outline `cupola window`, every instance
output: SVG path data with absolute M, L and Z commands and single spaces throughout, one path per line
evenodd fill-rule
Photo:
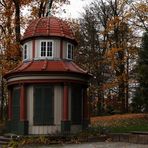
M 27 44 L 24 45 L 23 54 L 23 58 L 24 60 L 28 59 L 28 48 Z
M 53 42 L 51 41 L 41 41 L 40 55 L 41 57 L 45 57 L 52 58 L 53 56 Z
M 73 50 L 74 46 L 73 45 L 68 43 L 67 46 L 67 59 L 73 59 Z

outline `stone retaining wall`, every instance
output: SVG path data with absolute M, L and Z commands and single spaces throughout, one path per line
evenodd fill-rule
M 148 144 L 148 134 L 144 134 L 140 133 L 142 134 L 138 133 L 122 133 L 118 134 L 109 134 L 109 136 L 111 139 L 111 141 L 116 142 L 126 142 L 140 144 Z

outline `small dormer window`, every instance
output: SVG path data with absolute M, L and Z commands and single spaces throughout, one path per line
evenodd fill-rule
M 68 43 L 67 46 L 67 59 L 73 59 L 73 50 L 74 46 L 72 44 Z
M 40 48 L 41 46 L 40 51 L 40 55 L 41 57 L 45 57 L 52 58 L 53 56 L 53 41 L 41 41 L 41 42 L 40 46 L 41 44 Z
M 25 61 L 28 57 L 28 49 L 27 44 L 24 45 L 23 54 L 23 58 Z

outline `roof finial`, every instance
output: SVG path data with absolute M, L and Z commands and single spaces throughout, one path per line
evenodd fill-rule
M 54 0 L 48 0 L 48 5 L 46 6 L 48 6 L 47 10 L 48 8 L 47 16 L 50 16 L 51 14 L 51 9 L 53 1 Z

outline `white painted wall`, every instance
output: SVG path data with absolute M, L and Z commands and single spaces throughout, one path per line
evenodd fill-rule
M 30 134 L 34 134 L 32 133 L 33 121 L 33 86 L 28 86 L 27 89 L 26 94 L 27 92 L 27 119 L 29 123 L 28 126 L 29 124 L 29 129 L 28 133 Z
M 24 61 L 29 60 L 31 60 L 33 55 L 32 54 L 32 41 L 27 41 L 29 42 L 24 43 L 22 47 L 23 47 L 23 52 L 22 53 L 24 58 L 24 46 L 27 45 L 27 59 L 24 60 L 23 58 Z
M 54 53 L 53 57 L 56 59 L 60 59 L 60 49 L 61 51 L 60 46 L 60 40 L 54 40 Z
M 63 41 L 63 59 L 66 59 L 67 57 L 67 44 L 68 42 L 67 41 Z
M 13 78 L 8 79 L 7 81 L 8 83 L 17 81 L 28 80 L 40 80 L 38 79 L 47 80 L 59 80 L 63 79 L 68 80 L 77 80 L 82 82 L 86 82 L 86 79 L 85 78 L 81 78 L 72 76 L 54 76 L 56 75 L 50 76 L 37 76 L 31 75 L 33 76 L 23 76 L 17 77 L 17 76 Z
M 35 40 L 35 59 L 38 59 L 40 55 L 40 40 Z
M 49 41 L 53 41 L 53 59 L 60 59 L 60 54 L 61 50 L 60 47 L 61 49 L 60 41 L 61 43 L 60 39 L 49 39 L 50 40 Z M 35 59 L 41 59 L 40 54 L 40 42 L 44 40 L 46 40 L 47 42 L 48 39 L 36 39 L 35 42 Z M 27 44 L 29 50 L 28 51 L 28 60 L 31 60 L 33 57 L 32 58 L 33 54 L 33 41 L 29 41 L 24 44 Z M 63 57 L 61 58 L 66 59 L 67 59 L 67 44 L 71 42 L 63 41 Z
M 33 46 L 32 45 L 32 41 L 30 41 L 26 44 L 28 44 L 28 59 L 32 59 L 33 54 L 31 53 L 33 53 L 32 50 Z
M 54 121 L 55 125 L 61 125 L 62 111 L 62 102 L 63 94 L 63 90 L 62 86 L 58 85 L 54 87 Z

